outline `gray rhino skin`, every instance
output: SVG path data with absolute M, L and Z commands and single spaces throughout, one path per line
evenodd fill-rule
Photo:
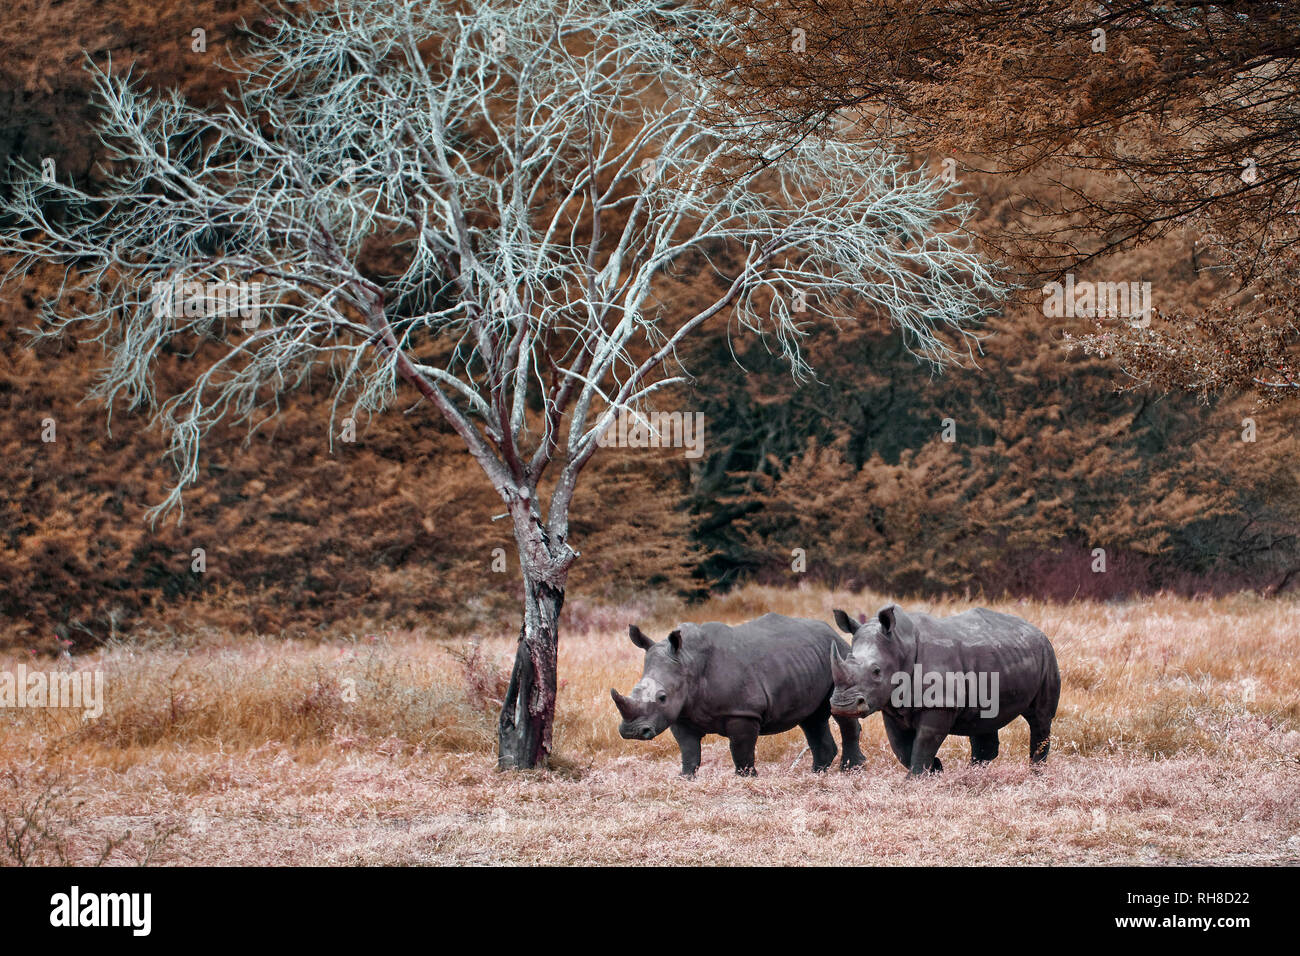
M 755 776 L 754 755 L 758 736 L 785 732 L 799 725 L 807 739 L 816 773 L 828 769 L 838 752 L 830 729 L 832 680 L 830 662 L 833 648 L 845 652 L 849 645 L 824 622 L 769 614 L 735 627 L 720 623 L 682 624 L 663 641 L 654 643 L 634 625 L 628 630 L 633 643 L 646 652 L 642 678 L 626 698 L 611 688 L 611 695 L 623 719 L 618 730 L 623 738 L 650 740 L 670 728 L 681 750 L 683 776 L 692 777 L 701 763 L 701 739 L 708 733 L 728 737 L 737 775 Z M 843 746 L 842 771 L 859 766 L 866 761 L 859 747 L 859 721 L 851 716 L 836 717 Z
M 1036 764 L 1048 757 L 1051 727 L 1060 695 L 1060 677 L 1054 649 L 1045 634 L 1021 618 L 980 608 L 942 619 L 921 613 L 907 614 L 894 604 L 881 609 L 876 618 L 860 625 L 839 609 L 833 613 L 840 629 L 853 635 L 851 654 L 845 659 L 832 650 L 835 690 L 831 700 L 834 715 L 864 717 L 881 710 L 889 743 L 901 763 L 914 775 L 943 769 L 936 753 L 949 733 L 970 737 L 973 764 L 995 760 L 999 750 L 998 730 L 1022 715 L 1030 727 L 1030 762 Z M 912 675 L 918 662 L 924 673 L 997 675 L 996 714 L 984 717 L 980 703 L 967 702 L 966 706 L 895 706 L 892 700 L 894 674 Z

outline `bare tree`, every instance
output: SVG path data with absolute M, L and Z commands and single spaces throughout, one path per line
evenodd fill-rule
M 155 97 L 107 69 L 95 71 L 111 162 L 102 191 L 93 194 L 26 168 L 4 210 L 23 226 L 0 242 L 0 252 L 19 255 L 18 273 L 49 260 L 68 265 L 67 282 L 44 306 L 45 334 L 94 333 L 110 355 L 97 396 L 147 407 L 171 436 L 180 478 L 158 512 L 180 504 L 183 487 L 196 480 L 201 439 L 223 417 L 254 426 L 275 413 L 286 392 L 322 368 L 332 373 L 335 415 L 375 413 L 413 389 L 452 426 L 504 502 L 513 526 L 524 585 L 523 625 L 500 725 L 500 766 L 536 767 L 550 751 L 556 687 L 557 623 L 575 550 L 569 540 L 569 514 L 578 477 L 618 412 L 643 410 L 651 393 L 682 378 L 674 354 L 682 341 L 715 316 L 770 334 L 801 376 L 800 322 L 789 301 L 796 292 L 811 313 L 846 320 L 863 313 L 888 316 L 918 354 L 938 363 L 973 347 L 971 326 L 1000 287 L 958 228 L 969 210 L 892 153 L 830 136 L 791 143 L 772 164 L 741 162 L 705 118 L 718 90 L 693 76 L 690 50 L 703 35 L 717 40 L 726 27 L 710 10 L 657 0 L 486 0 L 471 7 L 414 0 L 331 0 L 322 10 L 281 15 L 237 62 L 237 90 L 223 109 L 199 110 L 174 95 Z M 156 396 L 150 370 L 161 350 L 200 348 L 194 380 L 176 395 Z M 684 308 L 672 299 L 671 272 L 687 267 L 706 274 L 711 292 L 703 307 Z M 221 290 L 256 282 L 257 308 Z

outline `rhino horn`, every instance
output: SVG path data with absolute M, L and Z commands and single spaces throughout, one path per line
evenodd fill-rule
M 833 680 L 836 684 L 843 684 L 849 682 L 849 675 L 843 661 L 842 653 L 838 642 L 832 643 L 831 654 L 831 669 Z
M 611 688 L 611 696 L 619 711 L 623 718 L 628 720 L 633 719 L 635 715 L 634 710 L 630 701 L 615 689 Z

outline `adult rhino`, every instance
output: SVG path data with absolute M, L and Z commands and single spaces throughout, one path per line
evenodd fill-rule
M 833 647 L 843 653 L 848 645 L 825 622 L 771 614 L 733 627 L 722 623 L 681 624 L 658 644 L 645 636 L 634 624 L 629 630 L 631 641 L 645 652 L 643 675 L 627 697 L 611 689 L 612 698 L 623 718 L 618 729 L 623 738 L 649 740 L 670 728 L 681 750 L 683 776 L 692 777 L 701 763 L 701 739 L 709 733 L 728 737 L 737 775 L 755 775 L 754 759 L 757 737 L 801 727 L 808 741 L 815 773 L 828 769 L 838 752 L 830 729 L 832 681 L 830 662 Z M 840 768 L 847 771 L 866 762 L 859 745 L 860 722 L 852 716 L 838 716 L 843 752 Z
M 833 612 L 839 628 L 854 637 L 848 657 L 833 648 L 831 666 L 835 687 L 830 703 L 835 716 L 864 717 L 881 710 L 890 747 L 912 775 L 943 770 L 936 753 L 948 734 L 970 737 L 973 764 L 994 760 L 999 750 L 998 730 L 1022 715 L 1030 727 L 1030 762 L 1039 764 L 1049 753 L 1051 725 L 1060 695 L 1060 676 L 1053 647 L 1043 632 L 1022 619 L 980 608 L 942 619 L 921 613 L 909 614 L 892 604 L 879 611 L 875 619 L 859 625 L 840 609 Z

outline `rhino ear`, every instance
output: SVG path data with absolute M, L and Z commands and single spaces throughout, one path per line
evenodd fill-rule
M 680 655 L 682 644 L 682 635 L 680 629 L 675 629 L 668 635 L 668 640 L 673 652 L 674 656 Z
M 877 617 L 883 632 L 887 635 L 892 635 L 896 625 L 896 616 L 897 606 L 892 604 L 881 609 L 878 613 Z
M 844 632 L 850 635 L 854 635 L 860 625 L 840 609 L 835 609 L 833 613 L 837 626 Z
M 629 630 L 629 635 L 631 640 L 634 645 L 643 650 L 647 650 L 652 646 L 654 642 L 644 635 L 636 625 L 630 625 Z

